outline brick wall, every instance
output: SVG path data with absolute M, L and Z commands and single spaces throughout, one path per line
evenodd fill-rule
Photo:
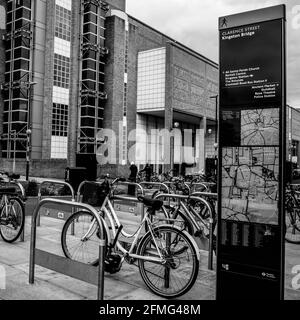
M 30 164 L 30 168 L 29 177 L 38 177 L 49 178 L 64 179 L 65 175 L 65 169 L 67 166 L 67 160 L 32 160 Z M 6 159 L 0 159 L 1 170 L 9 172 L 12 172 L 13 162 L 12 158 L 8 160 Z M 25 176 L 26 165 L 25 161 L 20 159 L 16 159 L 16 173 Z
M 205 116 L 209 119 L 215 119 L 215 108 L 214 104 L 209 97 L 218 93 L 218 79 L 217 68 L 207 64 L 200 58 L 175 45 L 174 45 L 172 50 L 173 54 L 173 59 L 168 61 L 170 62 L 173 73 L 173 79 L 171 79 L 173 84 L 172 105 L 174 109 L 190 113 L 201 117 Z

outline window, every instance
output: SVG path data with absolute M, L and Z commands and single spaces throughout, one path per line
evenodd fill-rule
M 68 89 L 69 88 L 70 70 L 70 58 L 58 54 L 54 54 L 54 86 L 56 86 Z
M 64 40 L 69 41 L 70 41 L 71 33 L 71 11 L 64 8 L 58 5 L 56 5 L 56 12 L 55 31 L 55 36 Z
M 68 129 L 68 105 L 66 105 L 54 103 L 53 105 L 52 116 L 52 135 L 55 136 L 60 136 L 67 137 Z

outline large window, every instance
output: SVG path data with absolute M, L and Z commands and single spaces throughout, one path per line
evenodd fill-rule
M 69 88 L 70 68 L 70 58 L 58 54 L 54 54 L 54 86 L 56 86 L 68 89 Z
M 64 40 L 69 41 L 70 41 L 71 33 L 71 11 L 64 8 L 58 5 L 56 5 L 56 15 L 55 32 L 55 36 Z
M 68 129 L 68 105 L 66 105 L 54 103 L 53 105 L 52 116 L 52 135 L 55 136 L 63 136 L 67 137 Z

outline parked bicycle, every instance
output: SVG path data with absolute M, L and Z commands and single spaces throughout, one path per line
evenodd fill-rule
M 286 213 L 285 214 L 286 229 L 285 238 L 287 242 L 296 244 L 300 244 L 300 192 L 295 190 L 296 189 L 288 187 L 286 191 L 285 206 Z
M 124 261 L 134 264 L 137 260 L 140 274 L 147 287 L 156 294 L 166 298 L 174 298 L 182 295 L 191 289 L 197 278 L 199 267 L 199 251 L 196 242 L 187 232 L 174 225 L 152 223 L 151 219 L 162 206 L 164 202 L 143 197 L 138 198 L 147 208 L 143 220 L 132 235 L 125 232 L 112 204 L 114 184 L 122 179 L 115 179 L 110 185 L 109 192 L 105 187 L 97 191 L 102 203 L 98 213 L 104 218 L 106 245 L 105 270 L 110 273 L 119 272 Z M 79 211 L 70 216 L 64 225 L 61 238 L 62 246 L 65 256 L 81 262 L 95 265 L 97 261 L 99 242 L 99 227 L 96 220 L 86 211 Z M 129 248 L 125 247 L 119 239 L 120 235 L 133 240 Z M 144 225 L 147 225 L 147 232 L 143 235 Z
M 17 179 L 21 176 L 15 174 L 11 174 L 0 172 L 1 176 L 0 199 L 0 234 L 3 240 L 9 243 L 11 243 L 17 240 L 21 234 L 23 230 L 25 221 L 25 211 L 24 204 L 22 200 L 16 191 L 15 187 L 4 187 L 12 181 Z M 7 182 L 3 176 L 9 179 Z

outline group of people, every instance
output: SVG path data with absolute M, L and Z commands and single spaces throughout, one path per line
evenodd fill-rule
M 130 182 L 136 182 L 137 180 L 138 169 L 134 162 L 131 162 L 129 179 Z M 152 171 L 152 170 L 149 164 L 147 162 L 146 166 L 139 172 L 145 172 L 145 180 L 146 182 L 150 182 Z M 128 190 L 128 194 L 131 195 L 135 195 L 135 186 L 133 185 L 129 185 Z

